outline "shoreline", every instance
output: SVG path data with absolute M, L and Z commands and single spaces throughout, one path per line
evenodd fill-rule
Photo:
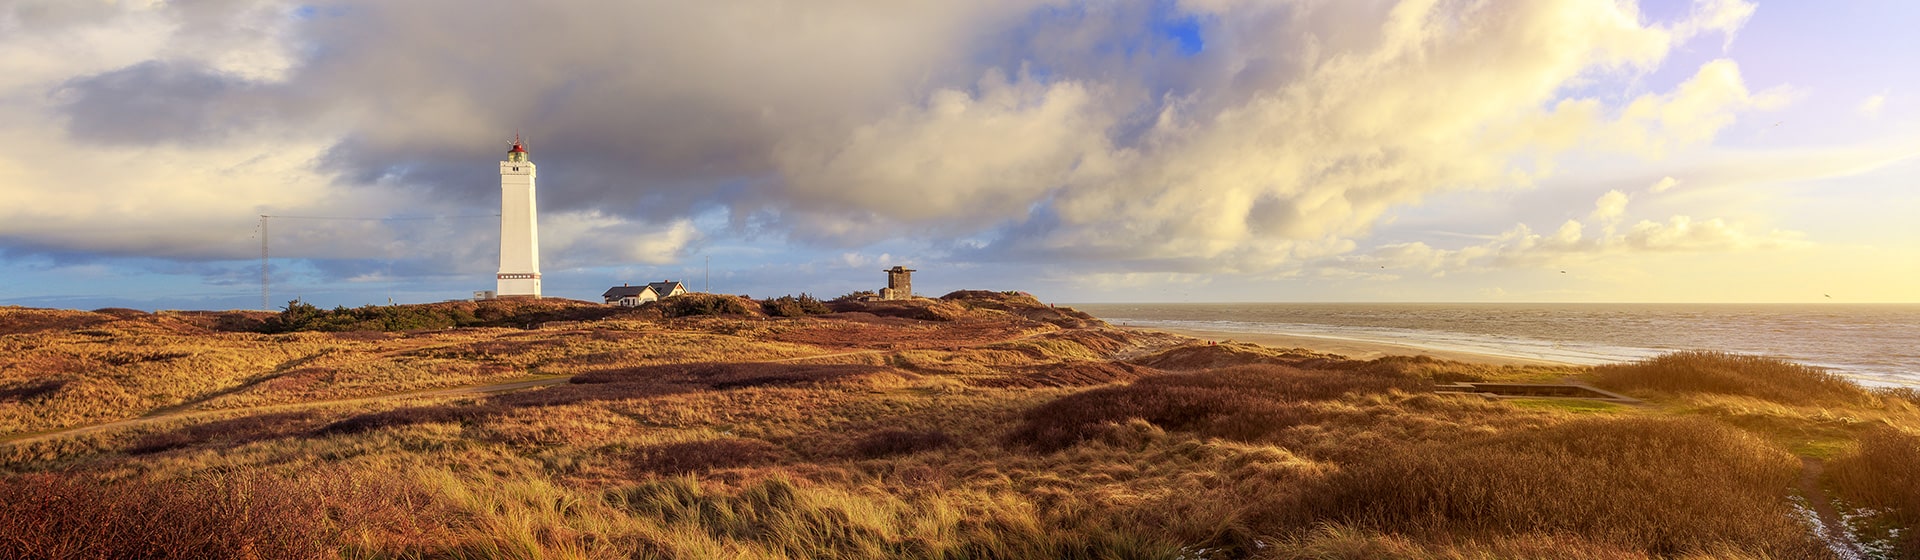
M 1257 333 L 1154 326 L 1150 327 L 1125 324 L 1115 324 L 1124 328 L 1164 332 L 1206 340 L 1246 342 L 1277 348 L 1300 348 L 1317 352 L 1339 354 L 1355 360 L 1369 360 L 1387 356 L 1413 356 L 1424 355 L 1446 360 L 1501 366 L 1582 366 L 1568 362 L 1448 349 L 1439 349 L 1407 344 L 1277 333 Z

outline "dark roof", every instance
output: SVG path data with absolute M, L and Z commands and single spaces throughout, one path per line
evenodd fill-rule
M 675 287 L 679 287 L 682 291 L 687 290 L 681 282 L 673 281 L 663 281 L 648 284 L 647 287 L 653 288 L 658 296 L 664 297 L 671 293 Z
M 637 296 L 651 287 L 651 285 L 643 285 L 641 286 L 624 286 L 612 287 L 603 294 L 603 299 L 611 300 Z

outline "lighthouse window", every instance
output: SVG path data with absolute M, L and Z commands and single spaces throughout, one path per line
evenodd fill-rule
M 513 169 L 514 171 L 518 171 L 519 169 L 518 167 L 514 167 Z

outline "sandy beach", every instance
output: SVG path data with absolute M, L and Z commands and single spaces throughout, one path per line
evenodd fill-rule
M 1332 353 L 1363 360 L 1392 355 L 1424 355 L 1448 360 L 1499 365 L 1576 365 L 1564 362 L 1446 349 L 1435 349 L 1403 344 L 1316 336 L 1156 327 L 1128 327 L 1167 332 L 1206 340 L 1246 342 L 1280 348 L 1302 348 L 1318 352 Z

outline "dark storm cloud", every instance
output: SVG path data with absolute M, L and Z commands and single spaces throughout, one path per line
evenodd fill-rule
M 106 144 L 146 144 L 176 142 L 183 143 L 220 141 L 228 135 L 254 126 L 271 116 L 257 106 L 258 99 L 247 99 L 249 87 L 244 81 L 199 64 L 150 61 L 135 66 L 70 81 L 55 94 L 65 102 L 62 108 L 69 118 L 68 131 L 75 139 Z

